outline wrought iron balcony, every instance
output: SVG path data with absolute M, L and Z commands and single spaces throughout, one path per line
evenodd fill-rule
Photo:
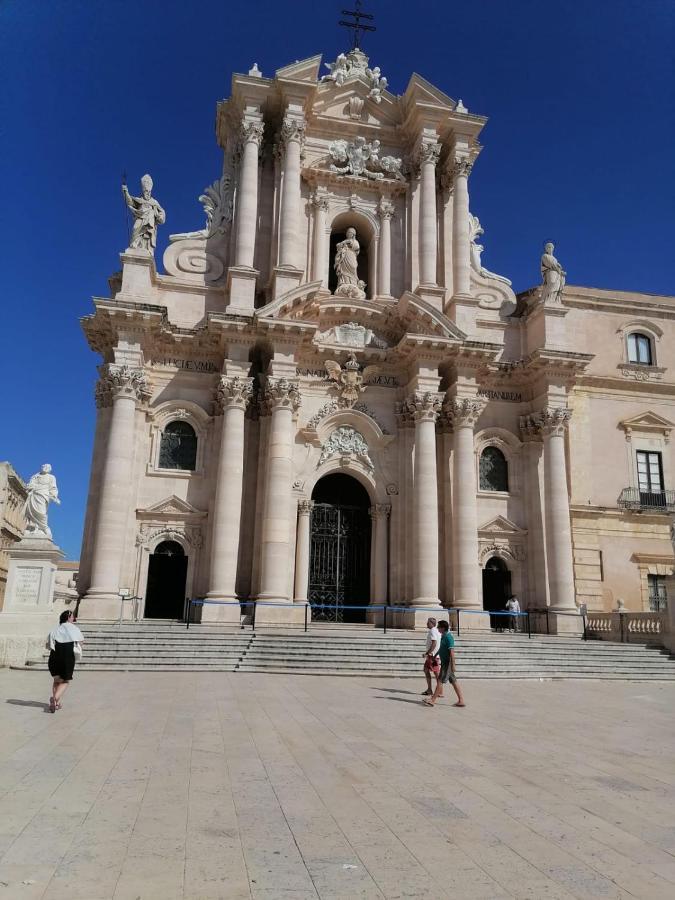
M 623 489 L 617 501 L 619 507 L 627 510 L 643 512 L 660 513 L 668 514 L 675 513 L 675 490 L 645 491 L 632 487 L 628 487 Z

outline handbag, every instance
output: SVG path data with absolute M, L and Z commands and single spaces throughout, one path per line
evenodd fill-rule
M 73 644 L 73 650 L 74 656 L 78 659 L 82 657 L 82 649 L 81 644 L 77 641 L 76 640 Z

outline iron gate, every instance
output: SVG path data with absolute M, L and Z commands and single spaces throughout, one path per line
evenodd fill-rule
M 365 621 L 365 610 L 349 609 L 350 605 L 366 606 L 370 599 L 370 521 L 367 509 L 360 507 L 315 503 L 312 513 L 311 528 L 311 545 L 309 583 L 309 600 L 312 610 L 312 621 Z

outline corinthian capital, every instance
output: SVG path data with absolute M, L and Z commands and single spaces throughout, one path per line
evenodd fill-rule
M 379 217 L 383 220 L 389 220 L 393 217 L 395 210 L 394 204 L 390 201 L 382 197 L 377 209 Z
M 440 156 L 441 150 L 441 145 L 435 142 L 423 141 L 419 146 L 416 153 L 416 161 L 418 165 L 428 164 L 436 165 Z
M 445 409 L 448 419 L 452 424 L 453 428 L 462 427 L 474 427 L 486 404 L 479 400 L 468 398 L 455 398 L 446 402 Z
M 311 194 L 310 200 L 313 206 L 318 210 L 325 212 L 329 211 L 330 202 L 328 194 L 325 191 L 325 189 L 318 189 Z
M 225 409 L 233 407 L 245 410 L 252 396 L 253 378 L 234 376 L 221 376 L 215 392 L 215 406 L 217 414 L 222 413 Z
M 294 414 L 298 410 L 300 403 L 299 385 L 297 381 L 284 378 L 267 377 L 265 385 L 265 398 L 268 408 L 271 410 L 282 408 L 290 408 Z
M 251 142 L 260 147 L 262 141 L 264 129 L 264 123 L 261 121 L 244 119 L 241 124 L 241 139 L 244 144 Z
M 442 398 L 440 394 L 429 392 L 424 393 L 420 392 L 415 392 L 405 399 L 404 405 L 407 412 L 413 419 L 416 422 L 428 421 L 435 422 L 440 412 L 442 403 Z
M 453 180 L 458 177 L 468 177 L 470 174 L 473 167 L 473 161 L 472 159 L 465 157 L 454 159 L 454 162 L 450 168 Z
M 540 435 L 544 437 L 553 435 L 558 436 L 564 435 L 565 430 L 571 417 L 571 410 L 562 408 L 546 408 L 536 413 L 526 416 L 521 417 L 520 425 L 525 435 L 530 437 L 534 434 Z
M 286 116 L 283 120 L 279 134 L 279 142 L 284 145 L 291 141 L 295 141 L 301 144 L 304 142 L 305 132 L 306 126 L 304 121 L 292 117 Z
M 387 519 L 391 512 L 391 504 L 384 504 L 380 503 L 374 505 L 369 508 L 369 514 L 372 519 Z
M 309 516 L 313 510 L 314 504 L 313 500 L 308 500 L 300 500 L 298 504 L 298 511 L 299 515 L 304 516 Z
M 100 368 L 100 377 L 96 387 L 95 397 L 97 406 L 102 407 L 110 406 L 114 400 L 120 397 L 132 397 L 139 402 L 145 402 L 150 398 L 152 391 L 147 377 L 142 369 L 122 365 L 108 364 Z

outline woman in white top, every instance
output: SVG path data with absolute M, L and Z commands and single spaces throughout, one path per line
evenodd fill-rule
M 45 647 L 50 651 L 48 665 L 50 673 L 53 677 L 52 695 L 49 700 L 49 706 L 52 713 L 61 708 L 61 700 L 73 676 L 76 658 L 81 654 L 81 644 L 83 637 L 79 629 L 73 622 L 73 611 L 64 611 L 59 618 L 59 626 L 55 628 L 49 633 Z

